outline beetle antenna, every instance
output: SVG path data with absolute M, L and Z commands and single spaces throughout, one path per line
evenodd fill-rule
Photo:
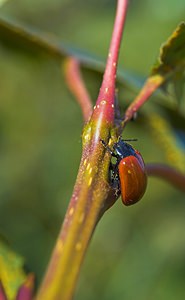
M 123 139 L 123 141 L 138 141 L 138 139 L 134 138 L 132 139 Z

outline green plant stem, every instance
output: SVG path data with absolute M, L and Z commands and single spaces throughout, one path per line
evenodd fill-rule
M 108 186 L 100 180 L 100 174 L 102 165 L 98 168 L 93 181 L 89 173 L 92 168 L 90 162 L 83 157 L 81 162 L 80 169 L 74 190 L 65 218 L 62 229 L 53 252 L 51 260 L 43 283 L 36 299 L 55 300 L 61 299 L 66 300 L 72 299 L 77 279 L 84 256 L 89 242 L 92 235 L 102 209 L 102 205 L 108 190 Z M 84 171 L 88 165 L 90 166 L 84 174 Z M 96 155 L 101 157 L 103 163 L 103 159 L 100 153 Z M 103 194 L 98 192 L 100 190 L 105 192 Z

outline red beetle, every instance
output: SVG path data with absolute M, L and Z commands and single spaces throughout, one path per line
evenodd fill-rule
M 137 202 L 141 199 L 145 192 L 147 184 L 147 178 L 144 161 L 140 153 L 136 150 L 129 144 L 124 141 L 126 140 L 119 139 L 119 141 L 113 145 L 113 152 L 108 148 L 112 156 L 116 158 L 116 164 L 111 163 L 111 180 L 114 188 L 121 192 L 122 200 L 125 205 L 131 205 Z M 130 139 L 126 141 L 131 141 Z

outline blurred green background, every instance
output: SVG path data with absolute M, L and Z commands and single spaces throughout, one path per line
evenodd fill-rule
M 65 85 L 65 81 L 59 62 L 46 55 L 34 55 L 27 51 L 18 51 L 1 43 L 0 48 L 0 188 L 0 232 L 9 242 L 12 248 L 24 257 L 28 270 L 36 273 L 38 284 L 41 279 L 62 222 L 73 188 L 81 154 L 81 133 L 83 124 L 80 109 Z M 149 179 L 147 192 L 140 203 L 132 207 L 123 207 L 120 200 L 103 217 L 97 228 L 82 269 L 75 299 L 130 300 L 134 299 L 141 300 L 156 299 L 160 300 L 185 299 L 185 203 L 183 194 L 159 179 Z M 116 2 L 111 0 L 94 1 L 80 0 L 9 0 L 0 9 L 0 15 L 46 32 L 54 33 L 58 39 L 106 59 L 113 24 Z M 141 78 L 147 76 L 158 54 L 161 43 L 165 41 L 185 15 L 185 0 L 155 0 L 132 0 L 130 4 L 119 61 L 120 66 L 134 72 Z M 156 142 L 147 126 L 136 122 L 128 126 L 125 133 L 127 137 L 138 137 L 137 147 L 142 153 L 146 162 L 165 160 L 165 155 Z M 95 102 L 101 82 L 101 74 L 84 70 L 85 81 Z M 120 101 L 131 101 L 124 94 L 123 87 L 120 87 Z

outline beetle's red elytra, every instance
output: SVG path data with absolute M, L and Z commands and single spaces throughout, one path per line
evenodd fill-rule
M 121 160 L 118 165 L 119 174 L 120 186 L 121 194 L 123 203 L 126 205 L 131 205 L 137 202 L 141 199 L 144 194 L 146 189 L 147 179 L 144 163 L 143 160 L 141 163 L 141 156 L 139 159 L 135 156 L 131 155 L 133 156 L 128 156 L 122 159 Z

